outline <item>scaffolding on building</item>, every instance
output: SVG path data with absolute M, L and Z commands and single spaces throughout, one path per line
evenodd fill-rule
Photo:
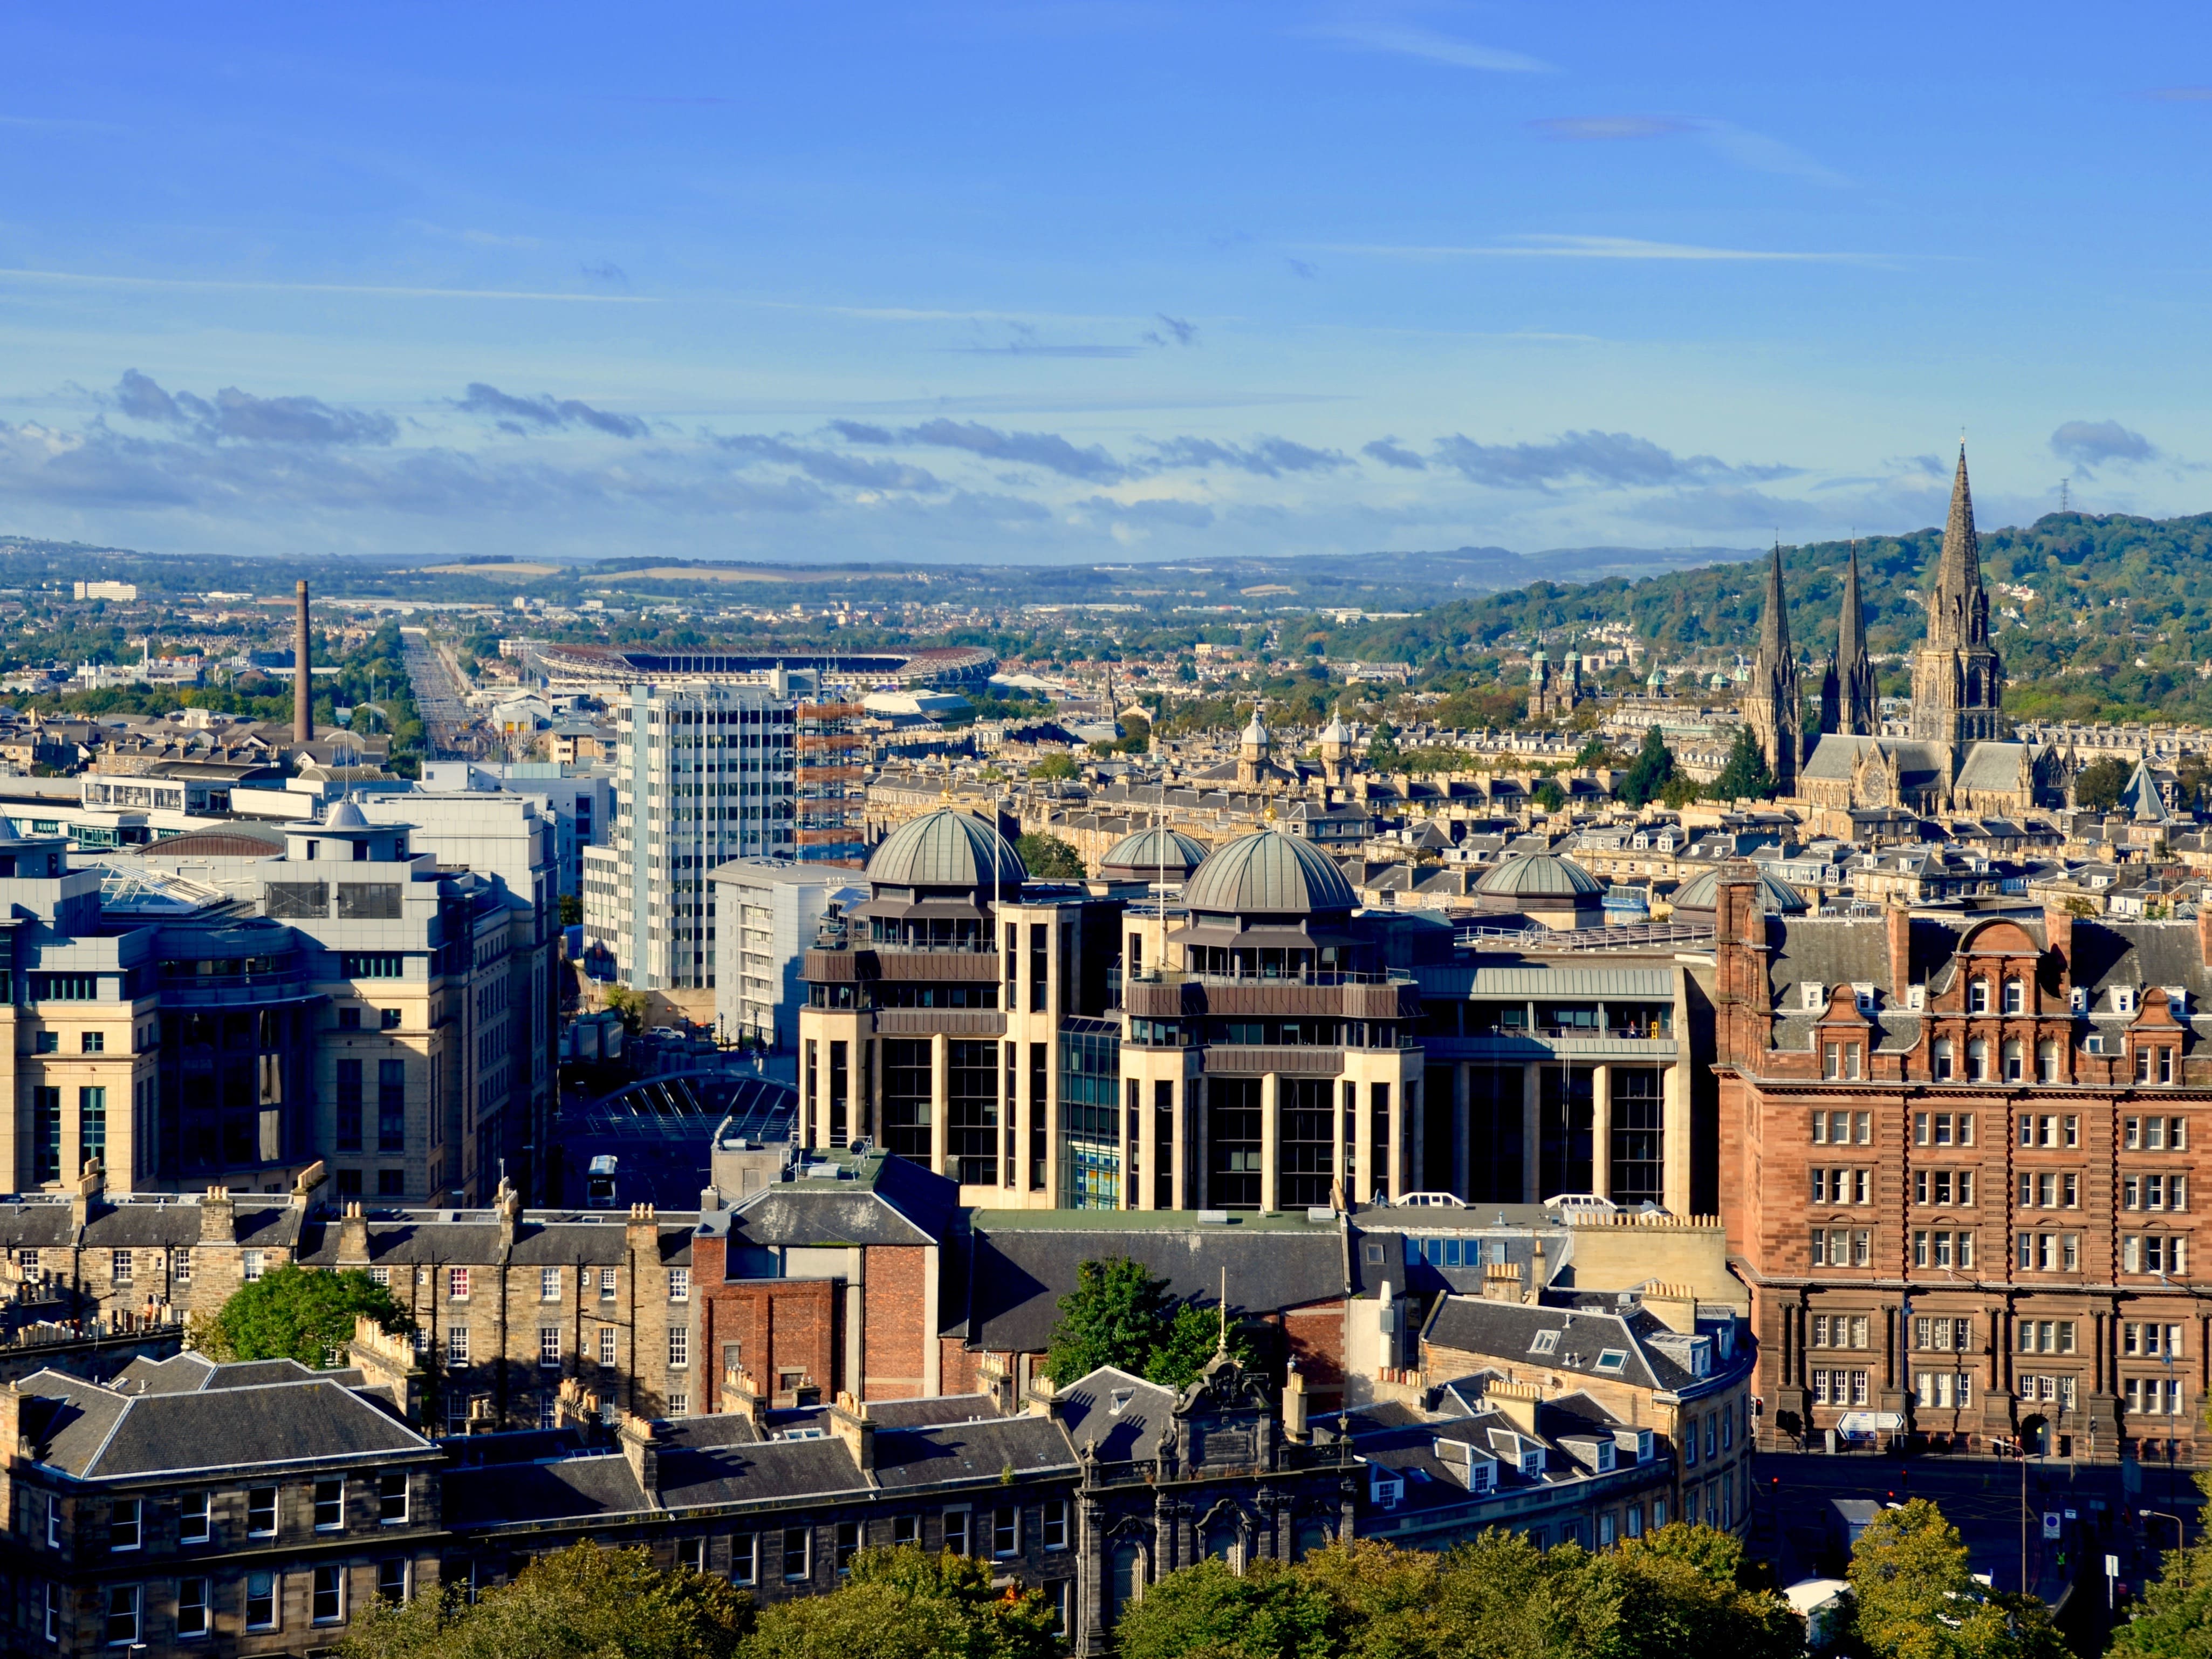
M 864 710 L 857 702 L 802 702 L 798 705 L 795 771 L 797 857 L 800 861 L 859 868 L 866 863 L 864 758 L 866 739 L 855 727 Z

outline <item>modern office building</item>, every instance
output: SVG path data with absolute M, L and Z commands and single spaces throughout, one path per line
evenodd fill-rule
M 800 1008 L 806 998 L 799 970 L 832 896 L 860 881 L 857 873 L 790 860 L 754 858 L 731 860 L 711 872 L 716 918 L 714 1006 L 716 1031 L 726 1040 L 749 1040 L 783 1053 L 797 1042 Z
M 701 681 L 683 684 L 631 685 L 616 706 L 615 811 L 611 843 L 616 860 L 612 946 L 623 982 L 638 989 L 702 993 L 714 988 L 716 969 L 715 868 L 733 859 L 793 857 L 797 719 L 794 702 L 767 684 Z M 699 997 L 697 1018 L 711 1017 L 711 998 Z

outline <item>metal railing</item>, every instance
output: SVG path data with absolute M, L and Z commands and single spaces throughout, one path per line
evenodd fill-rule
M 1394 985 L 1415 983 L 1412 974 L 1393 970 L 1332 970 L 1311 969 L 1272 973 L 1218 973 L 1197 970 L 1155 969 L 1127 975 L 1127 984 L 1269 986 L 1335 987 L 1356 985 Z

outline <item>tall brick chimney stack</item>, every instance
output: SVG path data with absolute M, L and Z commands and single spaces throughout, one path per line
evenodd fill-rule
M 304 578 L 296 582 L 295 605 L 294 741 L 303 745 L 313 741 L 311 659 L 308 582 Z

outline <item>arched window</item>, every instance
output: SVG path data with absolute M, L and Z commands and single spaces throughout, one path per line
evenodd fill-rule
M 2008 1014 L 2019 1014 L 2025 1011 L 2025 982 L 2016 978 L 2008 978 L 2003 983 L 2003 1012 Z
M 1223 1559 L 1234 1568 L 1238 1566 L 1237 1555 L 1239 1530 L 1234 1517 L 1219 1515 L 1207 1522 L 1203 1534 L 1202 1552 L 1204 1556 Z
M 1122 1540 L 1112 1545 L 1108 1566 L 1104 1615 L 1109 1623 L 1136 1603 L 1142 1583 L 1141 1553 L 1136 1543 Z
M 1954 1075 L 1954 1045 L 1948 1038 L 1938 1038 L 1932 1046 L 1932 1067 L 1935 1081 L 1951 1081 Z
M 2057 1042 L 2047 1039 L 2038 1043 L 2037 1054 L 2038 1074 L 2039 1080 L 2047 1083 L 2054 1083 L 2059 1081 L 2059 1049 Z
M 1976 978 L 1970 982 L 1969 994 L 1969 1012 L 1976 1013 L 1984 1013 L 1990 1011 L 1990 983 L 1985 978 Z
M 2004 1042 L 2002 1051 L 2003 1079 L 2008 1082 L 2017 1082 L 2023 1079 L 2025 1065 L 2024 1044 L 2020 1041 L 2014 1038 Z
M 1970 1080 L 1979 1082 L 1989 1080 L 1989 1051 L 1987 1042 L 1979 1039 L 1974 1039 L 1968 1043 L 1968 1076 Z

